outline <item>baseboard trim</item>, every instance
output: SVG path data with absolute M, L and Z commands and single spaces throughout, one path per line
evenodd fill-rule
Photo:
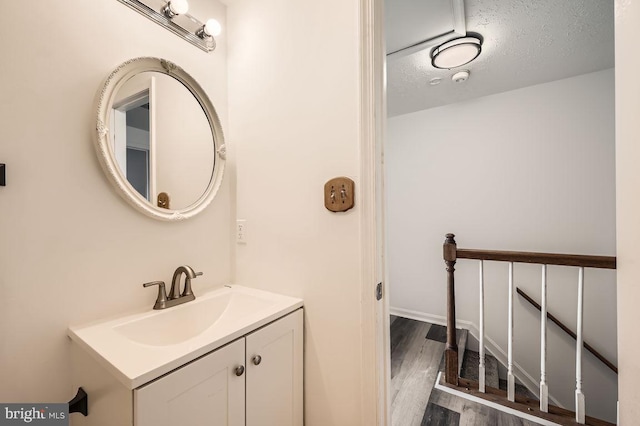
M 390 307 L 388 312 L 392 315 L 429 323 L 446 326 L 446 317 L 422 312 L 409 310 L 400 308 Z M 539 399 L 539 383 L 530 375 L 516 362 L 514 362 L 514 376 Z M 508 363 L 508 354 L 495 341 L 485 334 L 485 349 L 500 362 L 505 367 Z M 479 341 L 479 328 L 475 323 L 465 320 L 456 320 L 456 328 L 466 329 L 475 339 Z M 561 408 L 565 408 L 559 401 L 550 394 L 549 399 L 555 405 Z

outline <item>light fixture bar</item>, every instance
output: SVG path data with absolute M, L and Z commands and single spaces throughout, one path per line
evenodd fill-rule
M 172 19 L 169 18 L 162 13 L 160 9 L 156 11 L 139 0 L 117 0 L 162 26 L 178 36 L 206 52 L 212 52 L 216 47 L 216 43 L 214 37 L 208 37 L 202 38 L 195 34 L 204 24 L 189 14 L 179 15 Z

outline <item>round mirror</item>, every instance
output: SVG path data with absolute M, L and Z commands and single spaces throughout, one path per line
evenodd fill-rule
M 197 82 L 183 70 L 171 62 L 155 58 L 136 58 L 121 65 L 109 75 L 100 93 L 96 129 L 96 147 L 101 165 L 121 196 L 136 208 L 149 216 L 163 220 L 182 220 L 199 213 L 211 202 L 221 182 L 225 159 L 225 148 L 221 126 L 213 105 Z

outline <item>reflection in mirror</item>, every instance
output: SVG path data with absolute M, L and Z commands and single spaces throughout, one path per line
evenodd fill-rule
M 140 212 L 159 220 L 178 221 L 192 217 L 201 212 L 210 204 L 221 185 L 226 156 L 226 150 L 221 125 L 213 104 L 197 81 L 174 63 L 160 58 L 142 57 L 126 61 L 110 73 L 98 94 L 94 139 L 97 155 L 104 172 L 120 196 Z
M 126 172 L 127 178 L 137 192 L 150 201 L 149 190 L 149 185 L 150 181 L 149 170 L 150 138 L 148 93 L 144 99 L 145 103 L 139 106 L 134 107 L 126 111 L 126 166 L 122 167 Z
M 149 160 L 151 148 L 150 143 L 150 117 L 149 90 L 143 90 L 132 98 L 114 105 L 113 111 L 114 123 L 112 127 L 114 129 L 112 142 L 117 163 L 129 182 L 141 196 L 150 201 L 150 179 Z
M 166 193 L 171 198 L 170 209 L 183 209 L 196 202 L 206 190 L 212 177 L 215 157 L 213 135 L 207 118 L 199 102 L 184 85 L 172 77 L 158 72 L 142 72 L 129 79 L 118 89 L 112 109 L 111 142 L 118 167 L 129 183 L 141 196 L 153 204 L 159 193 Z

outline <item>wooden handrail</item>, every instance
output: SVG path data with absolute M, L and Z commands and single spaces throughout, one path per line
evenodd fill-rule
M 529 252 L 501 251 L 486 250 L 456 249 L 456 258 L 461 259 L 474 259 L 481 260 L 502 261 L 520 263 L 527 263 L 553 265 L 570 266 L 605 269 L 616 269 L 616 257 L 608 256 L 577 255 L 571 254 L 560 254 Z
M 617 367 L 602 355 L 595 349 L 584 340 L 583 344 L 586 349 L 613 371 L 618 375 L 618 371 Z M 553 322 L 560 328 L 568 334 L 575 340 L 577 339 L 576 333 L 571 330 L 552 314 L 547 311 L 547 318 Z M 541 311 L 541 306 L 532 298 L 519 288 L 516 288 L 517 293 L 520 295 L 532 305 L 539 311 Z
M 549 265 L 571 266 L 588 268 L 609 269 L 616 269 L 616 258 L 609 256 L 600 256 L 565 254 L 484 250 L 464 249 L 458 249 L 454 234 L 447 234 L 443 247 L 443 256 L 445 261 L 447 273 L 447 339 L 445 353 L 445 382 L 457 386 L 459 380 L 457 368 L 458 362 L 458 357 L 455 321 L 455 289 L 454 268 L 457 259 L 469 259 Z M 600 359 L 610 368 L 617 372 L 617 368 L 608 361 Z

